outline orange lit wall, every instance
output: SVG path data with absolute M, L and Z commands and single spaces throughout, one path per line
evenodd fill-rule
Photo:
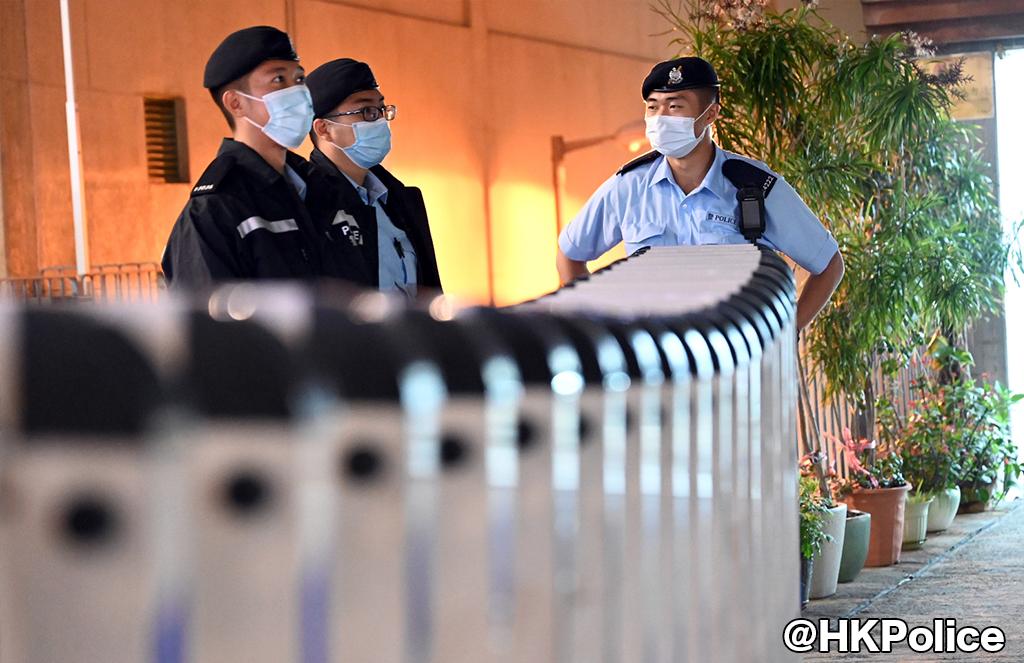
M 650 11 L 648 0 L 182 0 L 71 0 L 91 258 L 94 264 L 158 261 L 170 228 L 186 200 L 191 186 L 150 183 L 146 173 L 142 98 L 147 95 L 172 95 L 186 98 L 191 178 L 197 179 L 214 154 L 227 127 L 200 82 L 205 59 L 226 33 L 261 22 L 288 29 L 308 70 L 333 57 L 355 57 L 370 62 L 388 100 L 399 105 L 394 151 L 385 164 L 406 182 L 424 189 L 443 280 L 448 292 L 504 305 L 543 293 L 558 285 L 554 265 L 556 231 L 550 143 L 556 133 L 570 140 L 608 134 L 642 114 L 639 85 L 652 63 L 673 54 L 660 19 Z M 58 3 L 38 0 L 3 0 L 0 9 L 0 180 L 3 194 L 0 275 L 27 276 L 45 268 L 74 264 Z M 600 183 L 631 156 L 620 146 L 610 143 L 566 155 L 563 207 L 567 221 Z

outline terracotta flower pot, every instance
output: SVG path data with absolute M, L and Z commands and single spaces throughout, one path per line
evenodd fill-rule
M 957 513 L 961 498 L 961 491 L 959 487 L 954 487 L 938 493 L 934 501 L 929 508 L 927 531 L 932 532 L 944 531 L 951 525 Z
M 853 581 L 863 568 L 868 554 L 871 526 L 871 517 L 870 513 L 850 510 L 847 515 L 845 533 L 838 582 L 844 583 Z
M 869 567 L 888 566 L 899 562 L 902 543 L 906 496 L 912 486 L 908 484 L 897 488 L 864 489 L 855 491 L 845 498 L 845 503 L 851 508 L 871 514 L 871 528 L 868 555 L 865 565 Z
M 841 558 L 845 538 L 847 505 L 841 503 L 830 509 L 825 519 L 823 528 L 826 534 L 831 537 L 831 541 L 822 542 L 820 551 L 813 557 L 813 571 L 811 580 L 810 599 L 826 598 L 836 592 Z

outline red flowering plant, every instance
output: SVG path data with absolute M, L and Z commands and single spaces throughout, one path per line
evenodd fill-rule
M 842 450 L 842 458 L 846 468 L 845 477 L 838 474 L 833 475 L 831 481 L 831 489 L 837 496 L 842 497 L 859 490 L 900 487 L 907 483 L 903 474 L 902 459 L 892 446 L 865 439 L 855 440 L 849 428 L 844 428 L 841 441 L 833 435 L 826 433 L 835 448 Z

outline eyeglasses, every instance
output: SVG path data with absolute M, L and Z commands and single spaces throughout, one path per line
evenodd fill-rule
M 389 121 L 394 120 L 397 115 L 397 108 L 395 105 L 377 106 L 368 106 L 355 110 L 327 115 L 322 119 L 330 119 L 343 116 L 358 115 L 362 114 L 362 119 L 367 122 L 374 122 L 378 120 L 382 117 Z

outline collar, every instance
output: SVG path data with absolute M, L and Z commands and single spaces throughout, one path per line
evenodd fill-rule
M 330 180 L 334 181 L 337 187 L 346 188 L 340 182 L 347 183 L 366 205 L 371 205 L 379 198 L 382 204 L 387 204 L 388 189 L 382 177 L 389 181 L 395 179 L 380 166 L 376 166 L 368 171 L 365 181 L 371 187 L 362 187 L 356 184 L 352 179 L 342 172 L 326 154 L 318 148 L 314 148 L 310 155 L 310 162 Z
M 265 161 L 257 152 L 247 145 L 231 138 L 224 138 L 218 151 L 218 156 L 230 155 L 238 165 L 246 170 L 252 179 L 267 187 L 275 184 L 284 177 Z M 308 168 L 308 163 L 300 156 L 290 151 L 286 151 L 285 165 L 293 171 L 302 179 Z
M 367 171 L 363 185 L 359 185 L 350 177 L 345 173 L 339 170 L 341 173 L 355 189 L 365 204 L 371 206 L 379 202 L 386 205 L 388 190 L 377 176 L 372 171 Z
M 727 158 L 724 150 L 712 143 L 715 149 L 715 156 L 711 165 L 703 180 L 692 192 L 683 195 L 691 196 L 705 189 L 721 199 L 725 200 L 725 180 L 722 171 L 722 165 Z M 678 189 L 678 185 L 675 181 L 667 157 L 661 156 L 650 171 L 647 186 L 652 187 L 665 179 Z

